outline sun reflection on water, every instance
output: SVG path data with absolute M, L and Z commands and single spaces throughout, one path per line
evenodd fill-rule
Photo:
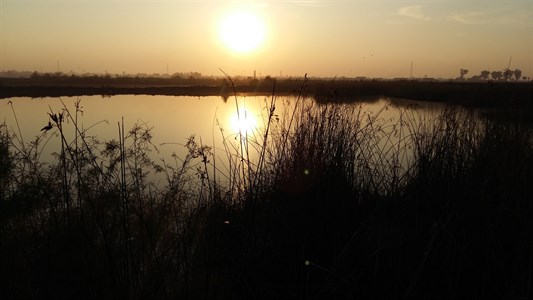
M 252 112 L 245 108 L 241 108 L 238 112 L 236 110 L 230 117 L 230 127 L 233 133 L 239 133 L 244 134 L 246 133 L 250 133 L 257 129 L 257 118 Z

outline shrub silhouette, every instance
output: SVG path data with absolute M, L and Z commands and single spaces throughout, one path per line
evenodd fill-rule
M 499 121 L 461 109 L 451 109 L 431 118 L 408 108 L 400 109 L 399 120 L 385 120 L 381 112 L 368 115 L 360 105 L 306 102 L 303 90 L 290 110 L 281 114 L 275 95 L 268 105 L 264 131 L 239 135 L 234 145 L 231 138 L 222 136 L 229 161 L 227 174 L 218 173 L 215 150 L 189 137 L 185 156 L 158 163 L 153 161 L 152 129 L 141 123 L 126 131 L 120 122 L 118 139 L 104 142 L 92 139 L 77 125 L 78 104 L 72 112 L 65 104 L 61 126 L 56 112 L 53 127 L 28 144 L 8 131 L 6 125 L 0 127 L 0 266 L 2 270 L 0 292 L 3 298 L 35 297 L 42 298 L 226 298 L 449 298 L 459 295 L 474 297 L 527 297 L 531 271 L 530 261 L 533 211 L 531 203 L 533 169 L 532 128 L 527 122 Z M 56 160 L 47 166 L 38 161 L 42 138 L 54 132 L 64 145 Z M 163 173 L 166 183 L 160 186 L 150 181 L 150 174 Z M 72 130 L 73 141 L 66 140 L 66 130 Z M 251 158 L 254 150 L 258 155 L 257 161 Z

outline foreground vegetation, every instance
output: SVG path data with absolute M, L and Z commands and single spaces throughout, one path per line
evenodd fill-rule
M 450 109 L 434 119 L 406 108 L 397 120 L 385 120 L 381 114 L 367 114 L 360 106 L 330 103 L 321 105 L 303 101 L 301 91 L 293 109 L 280 114 L 281 101 L 274 97 L 266 106 L 265 128 L 258 132 L 243 132 L 235 139 L 220 134 L 226 149 L 209 148 L 192 137 L 186 142 L 187 155 L 159 163 L 152 159 L 151 129 L 140 125 L 127 131 L 119 124 L 117 141 L 98 141 L 78 128 L 79 104 L 50 115 L 51 122 L 36 139 L 26 144 L 20 135 L 0 126 L 0 293 L 3 299 L 15 298 L 158 299 L 195 298 L 211 299 L 430 298 L 530 298 L 533 292 L 533 201 L 533 131 L 529 123 L 490 120 L 461 109 Z M 55 161 L 47 164 L 40 159 L 41 149 L 53 140 L 62 145 Z M 149 178 L 157 172 L 167 178 L 164 185 L 157 185 Z

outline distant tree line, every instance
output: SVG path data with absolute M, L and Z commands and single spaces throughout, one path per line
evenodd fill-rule
M 494 71 L 482 70 L 479 75 L 475 75 L 468 79 L 472 81 L 481 81 L 485 80 L 486 81 L 490 80 L 497 81 L 528 81 L 531 79 L 526 76 L 522 76 L 522 70 L 518 69 L 512 70 L 508 68 L 503 69 L 505 70 L 499 71 Z M 466 80 L 465 76 L 470 70 L 461 68 L 459 71 L 459 75 L 458 80 Z
M 155 86 L 168 85 L 217 85 L 221 79 L 210 76 L 204 76 L 200 73 L 196 72 L 180 73 L 175 73 L 171 75 L 165 74 L 133 74 L 120 73 L 113 74 L 109 73 L 101 74 L 90 74 L 92 73 L 81 74 L 57 72 L 47 72 L 43 73 L 34 71 L 26 80 L 36 84 L 51 84 L 72 85 L 76 86 L 83 85 L 111 85 L 115 86 L 128 85 L 151 85 Z
M 115 78 L 157 78 L 190 79 L 194 79 L 203 78 L 202 74 L 198 72 L 177 73 L 171 74 L 162 74 L 158 73 L 148 74 L 144 73 L 132 74 L 127 74 L 124 72 L 120 74 L 118 73 L 114 74 L 108 73 L 100 74 L 88 73 L 78 74 L 74 73 L 54 72 L 39 72 L 35 71 L 30 74 L 29 78 L 108 78 L 106 79 Z

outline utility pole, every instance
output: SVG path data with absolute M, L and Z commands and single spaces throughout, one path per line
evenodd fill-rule
M 411 61 L 410 70 L 410 79 L 414 78 L 413 77 L 413 61 Z

